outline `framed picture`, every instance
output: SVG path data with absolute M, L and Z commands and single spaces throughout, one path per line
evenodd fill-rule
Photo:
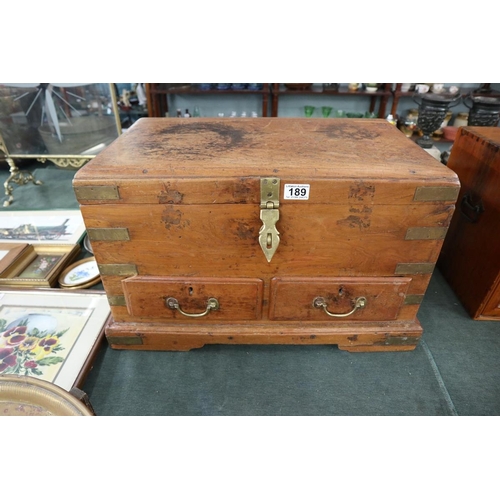
M 31 172 L 19 170 L 15 159 L 32 159 L 43 163 L 48 160 L 63 168 L 78 169 L 102 151 L 121 134 L 121 117 L 118 105 L 118 84 L 104 83 L 0 83 L 0 155 L 4 156 L 10 168 L 10 175 L 4 184 L 7 197 L 3 206 L 10 206 L 14 201 L 14 184 L 38 183 Z
M 116 89 L 114 85 L 106 83 L 0 83 L 0 136 L 3 140 L 7 155 L 12 158 L 33 158 L 37 160 L 47 158 L 62 166 L 68 166 L 68 161 L 61 163 L 61 159 L 85 159 L 96 155 L 121 134 L 121 128 Z
M 87 291 L 39 290 L 0 290 L 0 375 L 14 374 L 33 377 L 50 382 L 68 391 L 83 384 L 94 357 L 104 338 L 104 328 L 110 316 L 110 308 L 106 295 L 102 292 Z
M 58 280 L 59 284 L 62 288 L 70 288 L 74 289 L 87 288 L 100 282 L 101 280 L 100 274 L 97 263 L 94 257 L 90 257 L 78 261 L 66 268 L 60 275 Z
M 77 257 L 81 250 L 80 245 L 50 245 L 36 244 L 34 245 L 28 245 L 28 251 L 24 252 L 21 256 L 2 273 L 0 273 L 0 286 L 9 286 L 34 288 L 45 287 L 54 287 L 61 272 Z
M 78 244 L 83 238 L 86 230 L 80 210 L 41 210 L 39 211 L 5 211 L 0 214 L 0 243 L 37 243 L 61 245 L 62 244 Z
M 25 243 L 0 243 L 0 276 L 4 273 L 8 271 L 9 267 L 13 265 L 18 258 L 29 251 L 29 245 Z

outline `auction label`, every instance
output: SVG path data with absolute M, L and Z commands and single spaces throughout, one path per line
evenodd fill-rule
M 284 184 L 284 199 L 305 200 L 309 200 L 310 184 Z

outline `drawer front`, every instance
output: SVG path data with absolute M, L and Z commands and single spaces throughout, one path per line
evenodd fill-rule
M 404 300 L 411 278 L 353 278 L 274 278 L 271 283 L 269 316 L 271 320 L 290 321 L 387 321 L 396 319 Z
M 135 276 L 122 281 L 126 304 L 130 315 L 134 317 L 141 317 L 187 321 L 234 320 L 254 320 L 261 319 L 263 283 L 260 279 L 181 278 L 177 277 Z

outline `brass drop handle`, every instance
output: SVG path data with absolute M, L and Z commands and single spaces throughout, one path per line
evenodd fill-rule
M 214 311 L 219 309 L 219 301 L 215 298 L 208 298 L 206 310 L 200 313 L 188 313 L 182 310 L 177 299 L 172 297 L 168 297 L 165 302 L 167 307 L 174 310 L 178 310 L 181 314 L 185 316 L 194 318 L 206 316 L 210 311 L 214 310 Z
M 355 299 L 354 308 L 350 312 L 346 313 L 332 313 L 327 310 L 328 305 L 323 297 L 316 297 L 313 301 L 313 307 L 318 308 L 322 308 L 328 316 L 335 317 L 346 317 L 351 315 L 359 309 L 363 309 L 366 305 L 367 301 L 365 297 L 359 297 Z

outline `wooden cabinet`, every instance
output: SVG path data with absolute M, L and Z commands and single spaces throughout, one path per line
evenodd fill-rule
M 380 118 L 385 118 L 387 105 L 392 95 L 392 83 L 386 83 L 381 84 L 376 92 L 370 92 L 363 90 L 350 91 L 347 87 L 339 87 L 338 89 L 332 90 L 322 86 L 315 86 L 305 89 L 293 89 L 287 88 L 285 84 L 279 83 L 273 83 L 271 87 L 272 91 L 272 116 L 275 117 L 279 116 L 279 101 L 283 98 L 303 96 L 308 96 L 314 99 L 318 97 L 328 98 L 332 104 L 342 102 L 342 98 L 364 98 L 370 101 L 366 111 L 374 113 Z
M 262 89 L 236 89 L 232 88 L 220 90 L 216 89 L 201 90 L 196 84 L 177 85 L 165 83 L 146 83 L 146 92 L 148 103 L 149 117 L 163 117 L 168 116 L 169 109 L 168 102 L 168 96 L 177 95 L 206 96 L 204 97 L 222 96 L 229 98 L 237 96 L 247 96 L 256 95 L 261 97 L 262 103 L 262 117 L 268 117 L 268 108 L 270 88 L 268 83 L 262 84 Z
M 348 119 L 321 120 L 302 118 L 221 119 L 205 118 L 149 118 L 138 121 L 120 138 L 76 174 L 73 183 L 114 318 L 105 332 L 111 347 L 118 349 L 186 350 L 209 344 L 335 344 L 348 351 L 414 350 L 423 332 L 416 315 L 431 277 L 453 210 L 459 187 L 457 176 L 384 120 Z
M 292 84 L 274 83 L 264 83 L 262 89 L 256 90 L 243 89 L 239 90 L 232 89 L 218 90 L 219 89 L 201 90 L 197 84 L 189 84 L 147 83 L 146 88 L 148 103 L 149 117 L 165 117 L 169 112 L 168 100 L 169 96 L 190 96 L 197 99 L 203 96 L 208 100 L 222 98 L 230 109 L 231 101 L 244 96 L 261 96 L 261 116 L 281 117 L 280 109 L 292 103 L 309 99 L 311 106 L 320 101 L 335 108 L 350 111 L 349 107 L 354 102 L 362 103 L 363 112 L 373 113 L 379 118 L 385 118 L 390 114 L 396 117 L 404 115 L 407 109 L 419 107 L 411 98 L 415 92 L 402 92 L 402 83 L 382 83 L 374 93 L 364 90 L 350 91 L 346 84 L 340 84 L 337 90 L 332 90 L 324 84 L 314 84 L 309 88 L 292 88 Z M 493 84 L 477 84 L 468 84 L 461 90 L 464 97 L 472 90 L 480 91 L 480 95 L 500 96 L 500 90 L 489 87 Z M 467 107 L 463 104 L 453 109 L 453 113 L 469 111 Z M 303 117 L 303 110 L 295 112 L 294 116 Z M 452 143 L 442 138 L 439 142 Z M 318 111 L 314 116 L 322 116 Z
M 476 320 L 500 320 L 500 139 L 500 127 L 465 127 L 460 130 L 451 152 L 448 166 L 458 174 L 461 184 L 456 210 L 438 262 L 441 271 L 462 302 L 467 311 Z
M 387 107 L 392 97 L 392 84 L 388 83 L 381 84 L 377 92 L 370 92 L 362 90 L 356 91 L 349 91 L 346 86 L 335 90 L 315 86 L 309 89 L 292 90 L 279 83 L 264 83 L 261 90 L 241 89 L 236 90 L 232 88 L 221 90 L 215 89 L 201 90 L 197 84 L 187 84 L 183 85 L 163 83 L 147 83 L 146 88 L 148 103 L 149 117 L 165 117 L 169 113 L 168 96 L 186 96 L 199 97 L 203 96 L 208 99 L 217 97 L 221 97 L 229 101 L 233 98 L 244 96 L 257 95 L 261 97 L 262 117 L 272 116 L 270 117 L 279 117 L 279 103 L 280 99 L 296 98 L 301 96 L 320 97 L 326 98 L 331 104 L 342 102 L 342 98 L 367 99 L 366 112 L 374 113 L 381 118 L 385 118 Z

